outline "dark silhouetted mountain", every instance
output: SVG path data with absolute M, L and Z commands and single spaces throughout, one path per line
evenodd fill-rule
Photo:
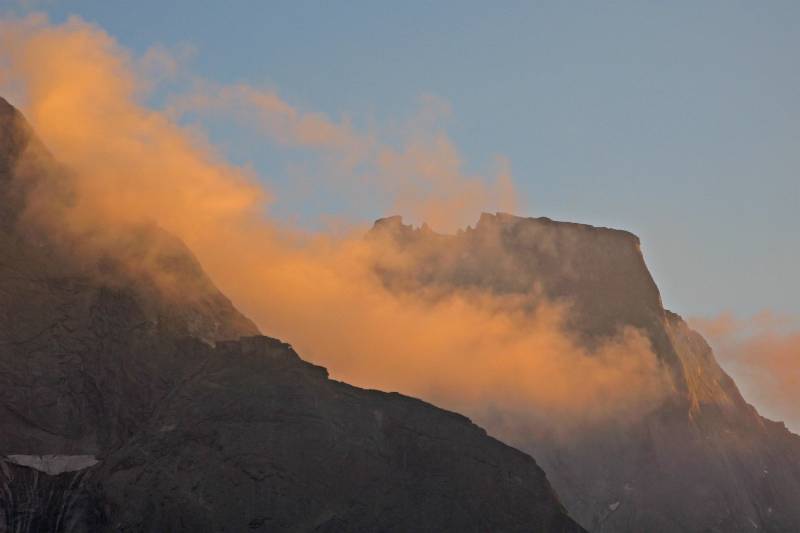
M 543 437 L 513 444 L 536 455 L 572 517 L 594 532 L 689 532 L 800 531 L 800 439 L 782 424 L 765 419 L 743 399 L 732 379 L 719 367 L 708 344 L 677 315 L 663 308 L 658 290 L 644 262 L 637 237 L 628 232 L 539 218 L 522 218 L 500 213 L 482 215 L 476 226 L 450 236 L 404 225 L 398 216 L 377 221 L 371 235 L 389 237 L 415 260 L 398 265 L 375 265 L 387 285 L 398 291 L 426 288 L 426 293 L 447 292 L 463 287 L 479 288 L 501 294 L 530 294 L 532 307 L 540 297 L 571 304 L 566 327 L 589 348 L 628 325 L 638 328 L 648 337 L 664 371 L 671 377 L 672 389 L 660 407 L 637 421 L 587 428 L 567 446 Z
M 0 98 L 0 532 L 71 531 L 583 531 L 566 514 L 544 474 L 531 457 L 497 441 L 462 416 L 401 395 L 360 389 L 328 379 L 326 369 L 302 361 L 288 344 L 263 336 L 213 285 L 187 247 L 152 223 L 114 228 L 111 240 L 107 228 L 79 233 L 62 231 L 47 218 L 73 202 L 69 170 L 59 167 L 16 110 Z

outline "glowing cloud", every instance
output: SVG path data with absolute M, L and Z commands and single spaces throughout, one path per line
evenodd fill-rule
M 373 271 L 374 258 L 394 253 L 389 242 L 363 239 L 364 226 L 341 235 L 309 234 L 269 219 L 266 208 L 271 196 L 250 172 L 227 163 L 196 131 L 177 125 L 171 118 L 190 109 L 235 112 L 255 120 L 268 138 L 279 144 L 333 152 L 354 165 L 367 165 L 366 177 L 384 188 L 395 207 L 443 228 L 475 220 L 479 211 L 496 204 L 513 208 L 514 194 L 507 163 L 501 162 L 494 181 L 464 175 L 456 148 L 441 130 L 426 131 L 424 115 L 400 148 L 379 142 L 373 135 L 358 134 L 347 121 L 335 122 L 322 114 L 298 111 L 274 93 L 241 85 L 213 88 L 212 84 L 174 97 L 171 112 L 158 112 L 139 103 L 154 79 L 141 79 L 140 63 L 100 29 L 77 18 L 57 26 L 38 16 L 0 22 L 0 90 L 16 95 L 35 129 L 61 162 L 69 168 L 75 202 L 56 207 L 45 189 L 34 199 L 35 213 L 74 233 L 100 232 L 112 241 L 116 225 L 151 219 L 185 240 L 224 292 L 269 334 L 291 341 L 303 356 L 328 366 L 335 377 L 363 386 L 403 391 L 470 414 L 498 434 L 509 435 L 548 420 L 566 428 L 588 421 L 635 416 L 655 406 L 663 391 L 663 375 L 646 339 L 635 330 L 626 330 L 590 352 L 570 337 L 562 326 L 567 308 L 555 302 L 542 302 L 531 312 L 517 300 L 484 292 L 455 291 L 443 298 L 389 291 Z M 168 73 L 173 64 L 160 49 L 144 61 Z
M 747 319 L 738 319 L 728 312 L 713 318 L 693 318 L 690 323 L 708 338 L 722 364 L 734 377 L 744 391 L 746 398 L 752 399 L 767 416 L 784 421 L 795 431 L 800 431 L 800 352 L 800 332 L 795 321 L 791 317 L 775 315 L 769 312 L 763 312 Z

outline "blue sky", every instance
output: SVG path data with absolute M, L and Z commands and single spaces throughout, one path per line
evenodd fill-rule
M 714 314 L 728 309 L 744 317 L 764 309 L 800 316 L 800 287 L 796 272 L 800 263 L 800 54 L 800 2 L 501 2 L 497 7 L 485 2 L 161 2 L 55 1 L 29 4 L 59 22 L 72 13 L 101 26 L 124 46 L 140 54 L 154 44 L 192 47 L 191 71 L 219 83 L 244 82 L 276 88 L 291 104 L 339 117 L 346 114 L 358 125 L 399 122 L 414 114 L 421 95 L 435 95 L 451 105 L 446 127 L 470 170 L 484 171 L 498 153 L 508 158 L 521 198 L 520 214 L 625 228 L 637 234 L 667 306 L 684 315 Z M 245 130 L 211 122 L 208 131 L 234 161 L 251 163 L 265 177 L 281 173 L 275 162 L 284 158 Z M 315 216 L 315 207 L 292 206 L 304 216 Z M 20 12 L 30 9 L 10 1 L 5 9 Z M 365 218 L 383 214 L 363 205 Z

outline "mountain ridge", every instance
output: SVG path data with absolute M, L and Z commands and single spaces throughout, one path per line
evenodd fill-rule
M 660 292 L 649 272 L 635 236 L 625 231 L 502 214 L 483 214 L 477 225 L 449 236 L 438 235 L 427 228 L 413 229 L 396 216 L 378 222 L 370 232 L 390 239 L 408 260 L 400 263 L 377 263 L 375 270 L 394 291 L 435 290 L 439 294 L 476 289 L 499 295 L 513 294 L 528 299 L 533 309 L 543 300 L 570 303 L 566 329 L 590 349 L 627 326 L 644 332 L 661 364 L 668 372 L 673 386 L 659 407 L 633 424 L 614 423 L 586 429 L 568 448 L 546 436 L 529 441 L 511 440 L 512 444 L 537 456 L 571 514 L 591 531 L 792 531 L 800 529 L 800 437 L 789 432 L 783 424 L 762 418 L 743 398 L 734 381 L 721 369 L 706 341 L 676 314 L 663 308 Z
M 302 360 L 288 344 L 266 337 L 216 288 L 183 242 L 150 222 L 73 234 L 40 217 L 71 207 L 70 175 L 45 153 L 21 114 L 0 100 L 0 386 L 0 531 L 213 531 L 228 530 L 401 531 L 584 531 L 568 515 L 533 458 L 492 438 L 465 417 L 401 395 L 365 390 L 330 380 L 325 369 Z M 33 194 L 56 192 L 31 211 Z

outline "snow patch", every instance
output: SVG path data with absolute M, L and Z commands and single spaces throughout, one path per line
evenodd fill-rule
M 80 471 L 98 464 L 99 462 L 94 455 L 35 455 L 13 454 L 6 456 L 6 460 L 17 465 L 31 468 L 45 473 L 51 475 L 58 475 L 62 473 Z

